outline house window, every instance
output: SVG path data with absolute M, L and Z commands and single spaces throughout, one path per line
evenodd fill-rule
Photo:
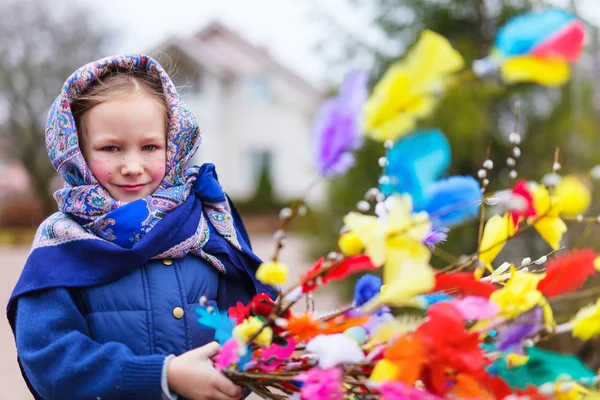
M 264 102 L 269 101 L 270 97 L 270 84 L 269 80 L 266 76 L 260 75 L 250 76 L 243 79 L 242 84 L 242 91 L 243 97 L 249 101 L 256 102 Z

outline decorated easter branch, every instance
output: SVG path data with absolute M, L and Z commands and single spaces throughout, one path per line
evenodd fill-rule
M 275 235 L 274 257 L 260 266 L 255 278 L 277 290 L 277 300 L 259 293 L 247 304 L 240 303 L 226 310 L 216 310 L 203 298 L 197 310 L 200 324 L 215 329 L 215 338 L 222 346 L 214 365 L 233 381 L 267 399 L 423 399 L 458 398 L 497 399 L 600 398 L 599 377 L 576 357 L 542 350 L 537 344 L 557 335 L 570 335 L 584 341 L 600 336 L 600 301 L 582 309 L 568 321 L 557 325 L 553 309 L 585 284 L 600 268 L 599 256 L 591 249 L 568 249 L 560 245 L 567 223 L 600 223 L 600 217 L 584 215 L 591 202 L 590 190 L 575 176 L 560 176 L 559 152 L 554 157 L 552 170 L 540 183 L 519 178 L 516 166 L 521 155 L 518 114 L 514 129 L 508 136 L 511 145 L 506 163 L 509 183 L 505 190 L 489 192 L 490 174 L 494 167 L 489 148 L 476 176 L 445 176 L 450 164 L 450 144 L 440 129 L 417 130 L 417 122 L 434 112 L 440 94 L 460 83 L 499 76 L 506 84 L 526 81 L 548 86 L 562 85 L 570 76 L 569 64 L 579 59 L 584 34 L 582 23 L 559 9 L 519 16 L 500 30 L 493 53 L 466 70 L 463 59 L 445 38 L 426 30 L 416 45 L 400 60 L 393 64 L 369 94 L 366 73 L 355 70 L 346 76 L 338 96 L 325 101 L 315 119 L 313 151 L 317 169 L 323 178 L 343 175 L 354 163 L 353 153 L 367 139 L 382 142 L 387 154 L 376 161 L 383 171 L 375 187 L 368 190 L 353 211 L 346 213 L 335 249 L 315 262 L 295 283 L 287 283 L 287 266 L 278 260 L 291 222 L 306 211 L 303 198 L 280 212 L 281 226 Z M 329 284 L 362 273 L 355 286 L 353 302 L 327 314 L 291 312 L 292 305 Z M 548 247 L 548 251 L 517 263 L 497 260 L 505 244 L 534 229 Z M 458 257 L 438 248 L 452 228 L 469 223 L 479 224 L 474 253 Z M 445 267 L 434 271 L 429 262 L 436 253 L 449 261 Z M 591 174 L 600 175 L 599 166 Z

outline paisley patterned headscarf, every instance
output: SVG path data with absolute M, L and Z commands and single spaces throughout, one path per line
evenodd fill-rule
M 181 100 L 172 81 L 158 62 L 144 55 L 119 55 L 102 59 L 88 64 L 75 71 L 66 81 L 59 96 L 54 102 L 49 113 L 46 129 L 46 144 L 52 164 L 65 181 L 65 186 L 54 194 L 60 211 L 44 221 L 38 230 L 33 245 L 33 251 L 41 247 L 56 246 L 71 242 L 94 241 L 104 241 L 126 249 L 131 249 L 167 215 L 186 201 L 196 188 L 200 196 L 206 195 L 206 187 L 214 189 L 216 194 L 203 199 L 202 208 L 196 230 L 181 242 L 154 254 L 149 258 L 182 257 L 188 253 L 197 254 L 224 273 L 225 268 L 220 260 L 202 249 L 210 237 L 209 222 L 217 233 L 238 250 L 242 248 L 234 225 L 230 207 L 217 182 L 212 165 L 186 167 L 202 141 L 200 132 L 193 116 Z M 161 81 L 168 108 L 166 174 L 156 191 L 148 197 L 129 203 L 123 203 L 114 199 L 93 175 L 82 154 L 71 106 L 75 100 L 99 79 L 115 70 L 122 71 L 145 71 Z

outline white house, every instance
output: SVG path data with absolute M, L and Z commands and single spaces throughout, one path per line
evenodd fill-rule
M 323 97 L 320 91 L 270 57 L 267 51 L 250 43 L 234 32 L 219 23 L 212 23 L 191 37 L 173 39 L 162 46 L 159 59 L 166 68 L 175 65 L 176 74 L 173 79 L 177 86 L 183 86 L 182 96 L 198 120 L 203 137 L 199 153 L 195 157 L 195 163 L 211 162 L 215 164 L 222 184 L 231 197 L 246 200 L 254 194 L 262 163 L 269 163 L 275 194 L 281 199 L 289 199 L 304 195 L 306 189 L 316 177 L 311 157 L 310 144 L 313 115 Z M 319 185 L 310 193 L 309 200 L 319 202 L 323 197 L 323 185 Z

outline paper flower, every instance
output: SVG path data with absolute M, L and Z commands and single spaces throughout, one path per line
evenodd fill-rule
M 250 308 L 246 306 L 242 303 L 238 301 L 235 306 L 230 307 L 228 310 L 228 314 L 229 318 L 233 320 L 238 324 L 242 322 L 249 316 L 250 316 Z
M 297 341 L 302 342 L 309 340 L 315 337 L 321 333 L 318 322 L 312 319 L 309 314 L 303 314 L 299 316 L 293 315 L 288 322 L 287 330 Z
M 514 226 L 518 228 L 523 219 L 526 219 L 530 217 L 534 217 L 536 213 L 533 202 L 533 197 L 529 191 L 526 180 L 518 180 L 515 184 L 512 190 L 512 195 L 510 200 L 515 204 L 508 205 L 507 210 L 508 208 Z
M 216 359 L 215 364 L 217 370 L 221 370 L 228 367 L 233 364 L 235 364 L 239 361 L 240 357 L 238 351 L 241 347 L 240 343 L 237 339 L 231 338 L 222 346 Z
M 344 396 L 342 388 L 342 371 L 338 368 L 333 368 L 326 370 L 315 367 L 298 375 L 296 380 L 303 382 L 301 394 L 303 399 L 320 400 L 341 400 Z
M 354 290 L 354 306 L 359 307 L 365 303 L 370 300 L 380 292 L 382 284 L 381 278 L 375 275 L 369 274 L 365 274 L 359 279 L 355 285 Z
M 323 369 L 328 369 L 344 363 L 357 363 L 363 361 L 365 357 L 364 353 L 355 340 L 343 334 L 334 334 L 332 335 L 319 335 L 306 344 L 306 350 L 318 356 L 319 366 Z
M 494 70 L 500 68 L 504 80 L 509 83 L 518 82 L 535 82 L 542 85 L 555 86 L 564 84 L 570 77 L 570 69 L 568 63 L 576 61 L 581 54 L 585 32 L 583 25 L 573 14 L 557 9 L 551 9 L 540 12 L 533 12 L 518 16 L 510 21 L 507 25 L 500 29 L 496 40 L 494 52 L 486 59 L 477 61 L 474 65 L 475 72 L 484 74 Z
M 490 300 L 500 306 L 500 315 L 506 318 L 511 319 L 538 306 L 543 307 L 546 323 L 552 323 L 553 319 L 552 312 L 546 300 L 543 295 L 537 288 L 538 284 L 544 275 L 518 271 L 513 273 L 511 277 L 503 288 L 494 292 L 490 296 Z
M 534 222 L 534 227 L 541 237 L 545 241 L 551 246 L 553 250 L 557 250 L 560 246 L 560 241 L 563 235 L 567 230 L 565 223 L 558 217 L 561 210 L 561 205 L 559 201 L 556 197 L 551 197 L 547 189 L 541 185 L 533 184 L 530 187 L 530 192 L 533 197 L 535 211 L 537 216 Z
M 417 119 L 424 118 L 432 112 L 436 103 L 435 95 L 442 89 L 446 78 L 463 68 L 464 62 L 459 53 L 455 51 L 447 40 L 441 36 L 431 31 L 424 31 L 417 43 L 405 57 L 391 66 L 380 81 L 376 85 L 372 94 L 365 105 L 365 130 L 368 137 L 378 141 L 395 140 L 409 132 L 415 128 Z
M 428 359 L 427 349 L 420 336 L 413 333 L 407 333 L 397 338 L 386 350 L 384 354 L 384 360 L 390 361 L 395 367 L 395 372 L 393 380 L 397 381 L 401 381 L 408 384 L 414 384 L 419 378 L 421 374 L 423 366 L 427 363 Z M 371 379 L 377 381 L 377 365 L 371 375 Z
M 261 263 L 256 273 L 256 278 L 261 282 L 265 284 L 274 286 L 284 284 L 287 280 L 288 268 L 285 264 L 273 261 Z
M 457 373 L 465 373 L 475 375 L 481 375 L 487 362 L 480 346 L 481 343 L 478 334 L 468 332 L 465 327 L 463 318 L 459 311 L 450 303 L 442 302 L 434 305 L 427 312 L 427 319 L 417 328 L 416 333 L 427 348 L 429 362 L 426 367 L 431 380 L 431 388 L 434 393 L 444 395 L 449 389 L 448 380 L 445 370 L 450 369 Z
M 479 259 L 487 268 L 490 272 L 493 271 L 492 262 L 500 252 L 506 243 L 515 233 L 515 228 L 508 213 L 502 216 L 496 215 L 491 217 L 486 223 L 484 229 L 480 247 Z
M 255 335 L 263 325 L 263 323 L 259 318 L 251 316 L 242 322 L 243 323 L 237 325 L 233 330 L 233 336 L 242 343 L 248 343 L 251 337 Z M 253 341 L 254 342 L 262 346 L 266 347 L 270 346 L 273 338 L 273 330 L 269 327 L 265 327 Z
M 262 349 L 260 352 L 260 359 L 258 363 L 259 367 L 264 371 L 271 372 L 277 370 L 280 366 L 284 365 L 284 360 L 290 357 L 296 349 L 296 342 L 289 337 L 285 346 L 274 344 L 267 348 Z
M 370 333 L 370 342 L 371 347 L 387 342 L 393 338 L 397 337 L 405 333 L 414 331 L 422 323 L 423 319 L 419 317 L 400 317 L 394 318 L 390 311 L 381 315 L 374 315 L 371 319 L 378 319 L 377 324 L 372 324 L 371 320 L 367 328 Z
M 498 305 L 483 297 L 471 296 L 466 296 L 466 297 L 450 302 L 461 314 L 466 321 L 475 321 L 489 319 L 497 315 L 500 309 Z
M 417 389 L 402 382 L 387 381 L 373 387 L 379 392 L 382 400 L 441 400 L 442 398 L 422 390 Z
M 426 213 L 412 213 L 412 202 L 409 196 L 395 196 L 390 197 L 386 200 L 387 214 L 383 217 L 367 216 L 353 211 L 344 217 L 344 222 L 349 229 L 358 236 L 365 247 L 365 252 L 370 258 L 373 264 L 377 266 L 383 265 L 391 250 L 400 248 L 413 246 L 414 255 L 420 258 L 420 264 L 429 262 L 430 254 L 422 243 L 430 230 L 431 225 Z
M 350 231 L 358 235 L 365 247 L 365 252 L 370 258 L 373 265 L 378 266 L 385 263 L 383 275 L 383 281 L 388 287 L 364 306 L 366 311 L 371 310 L 385 304 L 399 306 L 409 304 L 412 298 L 431 289 L 434 283 L 434 274 L 429 264 L 431 254 L 423 243 L 425 237 L 430 230 L 430 224 L 425 213 L 412 214 L 412 203 L 410 197 L 394 195 L 386 199 L 385 204 L 378 217 L 364 215 L 359 213 L 351 212 L 343 218 Z
M 571 321 L 573 327 L 572 332 L 573 336 L 585 341 L 592 339 L 600 334 L 600 298 L 595 304 L 581 309 Z
M 214 338 L 222 345 L 226 343 L 232 336 L 232 333 L 234 329 L 234 323 L 225 312 L 221 312 L 216 308 L 212 313 L 207 310 L 207 308 L 199 307 L 195 311 L 201 316 L 196 320 L 200 324 L 215 330 Z
M 564 177 L 555 189 L 554 193 L 561 206 L 560 213 L 561 215 L 566 216 L 575 217 L 586 212 L 591 204 L 591 192 L 589 187 L 584 183 L 582 179 L 576 176 L 569 175 Z
M 363 71 L 352 71 L 347 74 L 341 87 L 339 96 L 328 100 L 317 111 L 313 129 L 313 154 L 318 172 L 324 176 L 335 176 L 344 174 L 355 162 L 352 152 L 360 147 L 363 143 L 361 128 L 361 110 L 368 96 L 367 87 L 368 74 Z

